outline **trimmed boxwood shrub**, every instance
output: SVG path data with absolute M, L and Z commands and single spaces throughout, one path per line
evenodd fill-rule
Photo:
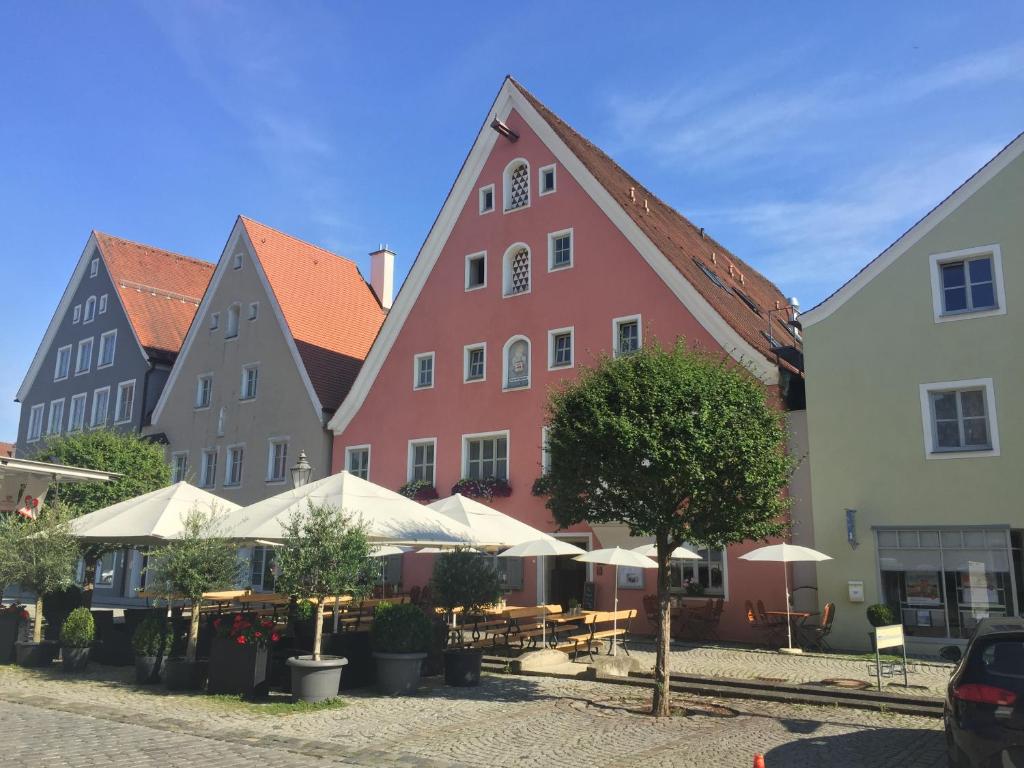
M 135 632 L 132 639 L 132 646 L 136 656 L 149 657 L 166 656 L 168 651 L 171 638 L 168 629 L 166 620 L 156 616 L 149 616 L 140 623 Z
M 419 607 L 411 604 L 393 604 L 385 602 L 376 606 L 371 634 L 374 651 L 384 653 L 425 653 L 429 650 L 431 638 L 431 622 Z
M 70 612 L 62 627 L 60 638 L 62 646 L 70 648 L 88 648 L 92 643 L 95 636 L 95 628 L 93 616 L 87 607 L 78 607 Z
M 896 623 L 896 616 L 894 611 L 889 605 L 883 604 L 873 604 L 866 609 L 867 618 L 870 624 L 876 627 L 890 625 Z

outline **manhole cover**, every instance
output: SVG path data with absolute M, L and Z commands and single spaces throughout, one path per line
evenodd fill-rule
M 784 678 L 780 678 L 760 676 L 756 676 L 754 679 L 765 682 L 776 683 L 784 683 L 789 681 Z
M 870 683 L 863 680 L 853 679 L 835 678 L 823 680 L 820 684 L 825 685 L 842 688 L 862 690 L 870 687 Z

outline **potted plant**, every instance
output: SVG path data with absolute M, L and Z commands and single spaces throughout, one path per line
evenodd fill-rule
M 411 499 L 420 502 L 427 502 L 436 500 L 439 496 L 435 487 L 431 482 L 424 480 L 413 480 L 404 484 L 398 489 L 398 493 Z
M 267 678 L 269 650 L 280 638 L 273 621 L 256 616 L 237 613 L 232 620 L 222 617 L 215 618 L 212 623 L 215 633 L 210 652 L 207 692 L 211 694 L 226 694 L 250 697 L 260 694 L 265 694 L 268 688 Z
M 293 700 L 315 702 L 336 697 L 339 693 L 342 668 L 347 662 L 347 658 L 321 654 L 325 599 L 331 596 L 348 594 L 359 600 L 376 580 L 379 564 L 370 554 L 370 547 L 363 525 L 329 504 L 310 504 L 299 510 L 284 524 L 285 542 L 276 554 L 280 571 L 277 582 L 278 589 L 299 599 L 309 601 L 315 606 L 314 634 L 311 654 L 290 657 L 286 662 L 291 669 Z
M 88 608 L 79 607 L 72 610 L 65 620 L 60 633 L 61 655 L 64 672 L 76 672 L 83 671 L 87 666 L 92 645 L 95 635 L 95 627 L 93 617 Z
M 27 634 L 27 629 L 30 616 L 24 605 L 16 603 L 0 609 L 0 664 L 9 664 L 14 660 L 15 648 L 15 643 L 20 640 L 24 640 Z
M 492 477 L 478 479 L 466 478 L 461 479 L 450 489 L 453 495 L 457 493 L 465 496 L 484 499 L 489 501 L 495 497 L 507 497 L 511 495 L 512 489 L 506 480 Z
M 376 607 L 371 635 L 374 657 L 376 661 L 378 690 L 387 695 L 408 695 L 414 693 L 419 683 L 422 662 L 426 658 L 431 638 L 431 622 L 418 606 L 410 604 L 393 604 L 385 602 Z
M 132 645 L 135 655 L 136 683 L 141 684 L 156 683 L 160 681 L 160 666 L 170 646 L 170 636 L 166 618 L 159 616 L 153 615 L 144 619 L 137 628 L 132 638 Z
M 886 604 L 873 604 L 867 607 L 866 612 L 867 618 L 872 627 L 877 627 L 891 625 L 897 623 L 897 617 L 895 612 L 892 607 Z M 876 639 L 874 630 L 868 633 L 872 651 L 876 649 Z
M 202 688 L 207 673 L 207 661 L 197 659 L 197 655 L 202 597 L 205 592 L 229 589 L 237 583 L 241 575 L 236 546 L 225 537 L 215 508 L 208 513 L 195 507 L 185 515 L 180 537 L 153 551 L 150 559 L 153 564 L 146 569 L 157 592 L 169 600 L 184 598 L 189 601 L 191 612 L 185 656 L 165 660 L 163 675 L 166 687 L 171 690 L 197 690 Z
M 467 549 L 457 549 L 437 556 L 430 585 L 436 602 L 444 607 L 450 615 L 455 616 L 455 609 L 461 607 L 463 617 L 467 618 L 479 614 L 483 607 L 497 602 L 501 594 L 499 577 L 487 559 Z M 479 682 L 483 649 L 465 648 L 447 648 L 444 653 L 445 683 L 454 686 L 476 686 Z

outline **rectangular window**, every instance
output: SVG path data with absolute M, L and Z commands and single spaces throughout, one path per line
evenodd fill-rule
M 227 488 L 241 485 L 244 455 L 244 447 L 240 446 L 228 447 L 224 484 Z
M 925 434 L 926 458 L 949 458 L 965 456 L 980 456 L 999 455 L 998 432 L 995 416 L 995 400 L 992 379 L 979 379 L 953 382 L 925 384 L 920 386 L 922 415 Z
M 486 287 L 486 253 L 470 254 L 466 258 L 466 264 L 465 287 L 467 291 L 476 289 Z
M 213 374 L 204 374 L 197 378 L 195 402 L 195 408 L 207 408 L 211 405 Z
M 51 401 L 47 429 L 47 435 L 53 435 L 60 434 L 62 427 L 64 417 L 65 403 L 65 398 Z
M 219 329 L 219 324 L 220 312 L 215 312 L 211 314 L 210 319 L 209 330 L 212 331 Z
M 492 184 L 479 189 L 479 213 L 483 214 L 494 210 L 494 204 L 495 186 Z
M 236 304 L 229 307 L 227 315 L 227 322 L 225 334 L 225 340 L 238 337 L 239 325 L 240 305 Z
M 99 262 L 98 258 L 91 259 L 90 268 L 90 277 L 96 277 L 98 273 Z
M 200 483 L 202 488 L 211 488 L 215 487 L 217 471 L 217 449 L 203 450 L 203 459 Z
M 523 589 L 523 558 L 511 557 L 500 557 L 494 556 L 494 562 L 502 591 L 517 591 Z
M 233 269 L 237 270 L 242 268 L 243 260 L 243 255 L 240 251 L 233 256 Z
M 70 365 L 72 345 L 65 345 L 58 349 L 56 358 L 54 376 L 54 382 L 68 378 L 70 370 Z
M 254 364 L 243 366 L 241 380 L 240 399 L 245 400 L 252 400 L 256 398 L 258 377 L 258 366 Z
M 369 477 L 370 453 L 370 446 L 355 446 L 346 448 L 346 468 L 349 473 L 367 481 Z
M 135 388 L 135 381 L 122 382 L 118 385 L 117 396 L 115 411 L 115 423 L 123 423 L 131 420 L 133 411 Z
M 936 322 L 947 322 L 981 315 L 1002 314 L 1006 311 L 1002 277 L 1000 245 L 993 245 L 952 252 L 932 255 L 930 259 L 932 274 L 933 304 Z
M 638 350 L 642 344 L 640 316 L 636 316 L 617 318 L 613 320 L 613 350 L 615 356 L 632 353 Z
M 253 547 L 250 565 L 250 587 L 257 591 L 268 592 L 273 590 L 275 582 L 274 569 L 275 552 L 273 547 Z
M 96 296 L 90 296 L 85 303 L 83 323 L 90 323 L 95 319 L 96 309 Z
M 434 384 L 434 352 L 417 355 L 414 358 L 414 389 L 423 389 L 432 388 Z
M 93 344 L 93 338 L 91 337 L 79 342 L 75 373 L 77 375 L 89 372 L 92 364 Z
M 573 230 L 568 230 L 548 234 L 549 271 L 571 267 L 573 262 Z
M 467 345 L 464 349 L 465 361 L 464 360 L 464 382 L 482 381 L 485 380 L 486 349 L 486 344 Z
M 286 479 L 288 458 L 288 443 L 287 439 L 278 438 L 269 440 L 267 482 L 281 482 Z
M 173 453 L 171 459 L 171 480 L 172 484 L 182 482 L 186 480 L 188 465 L 188 454 L 184 452 Z
M 556 165 L 550 165 L 541 168 L 539 173 L 540 179 L 540 185 L 539 194 L 544 195 L 549 194 L 556 191 Z
M 549 369 L 568 368 L 573 366 L 573 328 L 564 328 L 549 331 L 548 336 L 549 360 L 548 365 Z
M 424 481 L 434 485 L 435 479 L 435 459 L 436 439 L 411 441 L 409 445 L 409 460 L 408 477 L 409 481 Z
M 90 424 L 91 427 L 97 427 L 105 425 L 108 417 L 110 387 L 104 387 L 94 390 L 93 403 Z
M 81 304 L 76 304 L 73 309 L 73 317 L 72 324 L 79 324 L 81 317 Z
M 101 368 L 114 364 L 116 345 L 117 330 L 113 330 L 103 333 L 100 337 L 99 357 L 96 367 Z
M 82 430 L 85 422 L 85 414 L 87 393 L 81 393 L 73 396 L 71 400 L 68 422 L 68 432 L 73 432 Z
M 725 564 L 725 550 L 701 548 L 691 545 L 685 545 L 700 556 L 701 560 L 677 560 L 671 561 L 672 588 L 686 594 L 695 590 L 709 596 L 724 596 L 726 583 Z
M 249 306 L 249 313 L 248 317 L 249 321 L 253 321 L 257 319 L 258 316 L 259 306 L 258 302 L 252 302 Z
M 38 440 L 41 436 L 43 425 L 45 404 L 38 404 L 31 407 L 29 416 L 29 420 L 26 438 L 28 442 L 33 442 Z
M 102 294 L 99 299 L 99 314 L 103 314 L 107 312 L 108 298 L 108 294 Z
M 508 438 L 507 434 L 465 438 L 465 476 L 471 479 L 483 479 L 490 478 L 508 480 Z

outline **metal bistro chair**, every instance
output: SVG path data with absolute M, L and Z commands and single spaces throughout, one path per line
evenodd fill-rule
M 779 626 L 773 623 L 767 622 L 761 613 L 756 611 L 753 602 L 748 599 L 745 603 L 745 614 L 748 625 L 757 632 L 763 634 L 766 643 L 769 647 L 778 646 Z
M 818 622 L 808 625 L 809 616 L 800 626 L 799 635 L 802 639 L 803 643 L 808 649 L 817 650 L 823 652 L 833 650 L 825 638 L 830 634 L 835 615 L 835 604 L 830 602 L 825 604 Z

